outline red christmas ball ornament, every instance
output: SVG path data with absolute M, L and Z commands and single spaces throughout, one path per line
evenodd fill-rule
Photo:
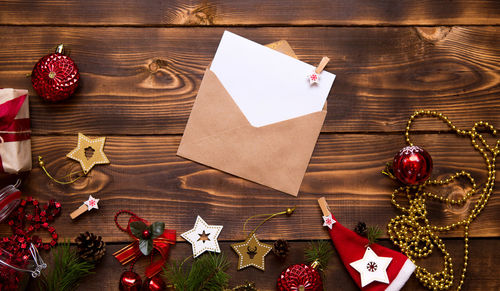
M 433 165 L 432 159 L 429 153 L 422 148 L 415 146 L 407 146 L 399 151 L 394 158 L 393 165 L 393 174 L 398 180 L 407 185 L 417 185 L 426 181 L 430 176 Z
M 80 75 L 77 67 L 74 61 L 69 57 L 63 54 L 63 46 L 61 43 L 57 48 L 55 53 L 49 54 L 41 58 L 34 67 L 32 72 L 31 79 L 33 87 L 39 96 L 48 101 L 58 101 L 66 99 L 72 95 L 78 86 Z
M 151 278 L 148 278 L 144 283 L 142 291 L 162 291 L 166 290 L 166 284 L 162 279 L 160 276 L 156 275 Z
M 277 290 L 282 291 L 294 290 L 303 291 L 323 291 L 323 284 L 320 275 L 316 269 L 317 264 L 313 263 L 312 265 L 300 264 L 292 265 L 282 272 L 277 282 Z
M 119 286 L 119 290 L 122 291 L 137 291 L 141 290 L 142 281 L 140 276 L 136 273 L 132 271 L 127 271 L 123 272 L 120 278 Z

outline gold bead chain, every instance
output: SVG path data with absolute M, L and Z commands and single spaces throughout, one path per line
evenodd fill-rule
M 464 282 L 467 266 L 469 251 L 469 227 L 471 223 L 484 208 L 493 190 L 495 181 L 495 166 L 496 158 L 499 153 L 500 139 L 496 141 L 496 145 L 492 147 L 488 145 L 482 135 L 477 132 L 477 128 L 482 128 L 494 135 L 498 134 L 496 129 L 488 123 L 482 121 L 475 123 L 470 131 L 457 129 L 447 117 L 438 112 L 421 110 L 414 113 L 409 119 L 406 127 L 405 136 L 406 143 L 412 147 L 409 134 L 410 128 L 416 117 L 427 116 L 438 118 L 448 125 L 458 135 L 470 137 L 473 146 L 482 156 L 487 166 L 488 174 L 487 181 L 482 189 L 477 202 L 467 217 L 460 221 L 444 226 L 431 225 L 427 216 L 426 199 L 435 200 L 452 205 L 462 205 L 474 194 L 479 192 L 474 179 L 467 171 L 460 171 L 443 180 L 429 180 L 421 185 L 400 187 L 393 192 L 391 201 L 393 205 L 404 213 L 393 218 L 388 225 L 388 233 L 391 241 L 400 248 L 411 261 L 416 264 L 416 260 L 428 257 L 436 246 L 443 255 L 443 268 L 440 272 L 432 273 L 425 268 L 417 265 L 415 273 L 420 282 L 427 288 L 435 290 L 449 289 L 453 284 L 454 275 L 452 259 L 443 241 L 439 236 L 438 232 L 444 232 L 464 226 L 464 263 L 457 290 L 461 289 Z M 470 182 L 472 187 L 463 198 L 455 200 L 425 191 L 425 186 L 446 185 L 460 177 L 465 178 Z M 403 207 L 396 200 L 397 194 L 404 194 L 408 200 L 408 206 Z

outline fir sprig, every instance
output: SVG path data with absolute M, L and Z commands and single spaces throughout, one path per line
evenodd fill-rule
M 164 269 L 164 275 L 173 285 L 176 291 L 193 291 L 204 290 L 209 291 L 222 290 L 228 286 L 229 276 L 226 272 L 229 266 L 227 259 L 224 255 L 220 255 L 209 253 L 207 253 L 194 260 L 189 270 L 184 269 L 183 263 L 174 262 Z
M 305 257 L 308 263 L 312 263 L 317 260 L 320 264 L 320 270 L 326 270 L 329 260 L 332 256 L 334 252 L 331 243 L 328 241 L 322 240 L 317 241 L 311 241 L 305 251 Z
M 53 261 L 47 274 L 43 276 L 39 284 L 40 290 L 53 291 L 66 291 L 75 290 L 78 285 L 78 281 L 82 278 L 93 273 L 92 271 L 96 265 L 92 263 L 80 260 L 75 250 L 71 248 L 69 242 L 65 242 L 58 245 L 53 252 Z
M 367 228 L 367 237 L 369 241 L 370 244 L 372 244 L 376 243 L 381 236 L 382 234 L 382 230 L 377 226 L 371 226 Z

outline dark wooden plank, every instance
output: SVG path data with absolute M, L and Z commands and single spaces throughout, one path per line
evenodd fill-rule
M 230 28 L 235 32 L 261 43 L 268 43 L 278 39 L 288 39 L 301 59 L 314 64 L 325 54 L 333 59 L 327 68 L 338 75 L 329 98 L 327 118 L 323 132 L 382 132 L 401 131 L 408 116 L 416 109 L 439 110 L 458 122 L 458 126 L 470 126 L 481 118 L 500 126 L 499 72 L 500 56 L 500 30 L 496 27 L 415 28 L 409 27 L 387 28 Z M 49 52 L 55 44 L 62 41 L 71 48 L 71 55 L 78 64 L 82 73 L 81 89 L 70 101 L 54 104 L 45 103 L 35 96 L 31 98 L 32 122 L 35 134 L 72 134 L 76 131 L 99 134 L 149 135 L 154 134 L 179 134 L 183 131 L 205 69 L 214 55 L 224 28 L 97 28 L 37 27 L 2 27 L 0 33 L 3 48 L 0 54 L 0 87 L 30 88 L 33 95 L 29 78 L 24 78 L 39 57 Z M 422 123 L 421 130 L 442 129 L 435 121 Z
M 86 1 L 64 1 L 56 4 L 50 1 L 1 1 L 0 6 L 0 24 L 19 25 L 168 25 L 365 25 L 419 25 L 500 24 L 500 6 L 497 1 L 491 0 L 472 1 L 462 0 L 450 2 L 444 1 L 435 1 L 387 0 L 374 2 L 369 0 L 341 1 L 316 0 L 310 1 L 270 1 L 266 0 L 250 1 L 213 0 L 209 1 L 183 1 L 179 0 L 169 1 L 146 1 L 136 0 L 123 2 L 90 0 Z
M 285 261 L 278 260 L 272 253 L 266 257 L 266 271 L 263 272 L 254 268 L 249 268 L 236 272 L 237 257 L 227 242 L 220 243 L 222 252 L 228 257 L 230 264 L 228 272 L 231 277 L 230 286 L 233 287 L 243 283 L 247 280 L 255 282 L 258 289 L 262 291 L 275 290 L 276 281 L 282 271 L 289 265 L 306 262 L 302 251 L 308 246 L 306 242 L 291 242 L 290 252 Z M 500 284 L 496 265 L 500 258 L 500 253 L 495 251 L 500 247 L 500 239 L 471 239 L 470 244 L 470 249 L 468 269 L 463 290 L 496 290 Z M 118 290 L 118 281 L 121 274 L 126 268 L 121 266 L 111 254 L 126 245 L 109 245 L 107 254 L 96 270 L 96 274 L 89 276 L 82 281 L 79 290 Z M 334 254 L 331 259 L 324 280 L 325 290 L 335 290 L 351 291 L 358 290 L 343 265 L 338 255 Z M 463 261 L 463 242 L 456 240 L 445 240 L 446 247 L 452 256 L 455 269 L 455 284 L 460 275 L 459 269 Z M 170 260 L 182 261 L 191 254 L 191 246 L 186 243 L 179 243 L 171 249 Z M 402 290 L 425 290 L 413 275 Z M 145 265 L 149 262 L 143 257 L 136 265 L 135 270 L 143 277 Z M 432 256 L 423 266 L 431 266 L 432 261 L 436 263 L 434 271 L 442 265 L 439 256 Z M 388 247 L 393 247 L 389 241 L 382 241 L 381 244 Z M 269 244 L 273 241 L 264 241 Z
M 380 173 L 384 166 L 403 145 L 402 136 L 395 135 L 323 134 L 319 140 L 297 198 L 175 156 L 180 137 L 176 136 L 129 137 L 109 136 L 104 149 L 112 164 L 98 166 L 90 172 L 89 176 L 71 185 L 63 186 L 50 182 L 37 165 L 23 183 L 24 194 L 36 197 L 43 201 L 55 199 L 63 203 L 64 213 L 55 224 L 62 238 L 73 237 L 83 229 L 100 229 L 107 241 L 122 241 L 127 238 L 114 226 L 113 217 L 119 209 L 129 209 L 150 221 L 164 221 L 169 228 L 176 229 L 180 233 L 191 228 L 197 215 L 201 215 L 210 224 L 222 223 L 225 227 L 220 240 L 241 239 L 244 220 L 251 215 L 282 211 L 287 207 L 297 205 L 297 212 L 290 217 L 278 217 L 265 224 L 259 231 L 265 238 L 274 239 L 281 237 L 307 240 L 327 237 L 316 200 L 322 196 L 326 196 L 338 220 L 351 229 L 359 220 L 383 227 L 398 213 L 390 203 L 390 195 L 397 184 Z M 479 185 L 486 180 L 485 167 L 479 154 L 475 152 L 467 139 L 448 134 L 425 134 L 414 137 L 415 143 L 427 148 L 433 157 L 435 166 L 433 177 L 442 177 L 460 170 L 470 171 Z M 34 136 L 33 141 L 33 156 L 42 155 L 49 171 L 58 178 L 78 169 L 78 164 L 64 157 L 76 144 L 76 136 L 46 137 Z M 471 236 L 490 237 L 500 236 L 500 199 L 497 186 L 488 205 L 471 228 Z M 430 203 L 429 208 L 431 220 L 437 224 L 454 222 L 466 215 L 470 205 L 455 207 Z M 69 213 L 80 206 L 90 194 L 101 199 L 100 210 L 85 214 L 73 222 L 69 217 Z M 442 190 L 443 195 L 462 196 L 467 186 L 460 182 Z M 459 230 L 447 235 L 459 238 L 463 233 Z

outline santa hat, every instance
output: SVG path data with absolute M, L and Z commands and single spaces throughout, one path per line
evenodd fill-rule
M 401 253 L 382 246 L 377 244 L 370 244 L 368 239 L 359 235 L 337 222 L 335 218 L 331 213 L 324 197 L 318 200 L 323 213 L 324 225 L 328 227 L 330 236 L 341 259 L 347 270 L 360 289 L 372 291 L 377 290 L 400 290 L 409 278 L 415 269 L 414 263 Z

